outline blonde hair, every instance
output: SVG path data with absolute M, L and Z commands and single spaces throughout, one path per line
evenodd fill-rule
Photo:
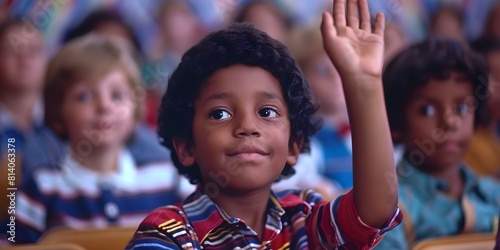
M 297 62 L 301 69 L 304 70 L 313 59 L 319 55 L 326 54 L 323 46 L 322 37 L 319 27 L 319 23 L 318 25 L 313 25 L 309 27 L 299 27 L 294 29 L 291 33 L 289 43 L 289 47 Z
M 137 121 L 141 118 L 142 112 L 139 97 L 144 94 L 144 90 L 141 85 L 139 68 L 135 56 L 134 49 L 130 43 L 123 38 L 106 36 L 93 34 L 90 34 L 74 40 L 65 45 L 57 54 L 53 56 L 49 62 L 45 77 L 44 99 L 45 103 L 45 122 L 47 126 L 54 130 L 59 137 L 66 138 L 65 131 L 59 126 L 62 124 L 61 111 L 61 106 L 68 91 L 74 84 L 84 81 L 92 82 L 101 78 L 112 71 L 118 69 L 124 74 L 132 90 L 132 99 L 135 105 L 135 109 L 134 114 Z

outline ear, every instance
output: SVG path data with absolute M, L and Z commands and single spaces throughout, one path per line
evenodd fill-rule
M 194 151 L 194 149 L 192 145 L 188 140 L 184 138 L 174 137 L 172 140 L 175 151 L 178 157 L 181 164 L 186 167 L 192 166 L 195 162 Z
M 287 164 L 291 166 L 293 166 L 297 163 L 299 155 L 301 151 L 302 147 L 302 143 L 294 142 L 289 145 L 289 150 L 287 158 Z

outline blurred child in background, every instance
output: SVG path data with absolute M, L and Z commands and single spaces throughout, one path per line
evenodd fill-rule
M 235 22 L 248 22 L 253 24 L 256 28 L 265 32 L 273 38 L 285 44 L 287 44 L 291 22 L 287 14 L 277 4 L 272 1 L 259 0 L 255 0 L 243 5 L 242 5 L 236 15 Z
M 16 215 L 16 243 L 33 243 L 46 231 L 52 228 L 64 226 L 76 228 L 116 226 L 135 226 L 150 212 L 156 207 L 170 204 L 179 200 L 179 179 L 176 170 L 169 161 L 152 162 L 146 165 L 138 166 L 126 145 L 141 115 L 137 97 L 141 93 L 140 76 L 136 62 L 130 54 L 130 45 L 123 39 L 104 36 L 90 35 L 72 41 L 62 48 L 51 60 L 46 74 L 44 96 L 46 109 L 45 122 L 58 136 L 67 141 L 69 146 L 61 163 L 56 166 L 39 167 L 25 179 L 17 194 Z
M 0 24 L 0 175 L 3 179 L 0 186 L 0 209 L 0 219 L 6 214 L 9 200 L 6 198 L 8 193 L 7 188 L 11 187 L 8 181 L 9 172 L 8 163 L 16 167 L 10 169 L 10 173 L 15 175 L 15 186 L 19 186 L 22 176 L 21 159 L 24 154 L 26 142 L 30 138 L 38 134 L 43 127 L 43 108 L 41 96 L 46 59 L 43 49 L 42 34 L 34 26 L 17 19 L 8 19 Z
M 395 57 L 387 66 L 383 78 L 388 117 L 394 142 L 403 144 L 405 149 L 403 158 L 397 167 L 399 190 L 399 204 L 404 214 L 403 225 L 390 232 L 375 249 L 410 249 L 415 241 L 436 237 L 456 235 L 466 233 L 492 232 L 496 217 L 500 212 L 500 183 L 492 179 L 480 178 L 464 164 L 464 158 L 474 134 L 474 130 L 483 116 L 485 101 L 482 97 L 487 93 L 487 83 L 480 79 L 487 79 L 486 64 L 480 57 L 455 40 L 428 40 L 412 46 Z
M 133 45 L 130 52 L 140 64 L 142 58 L 138 52 L 139 45 L 132 29 L 123 19 L 120 15 L 111 10 L 101 9 L 90 13 L 82 22 L 68 30 L 63 41 L 68 42 L 86 35 L 90 33 L 95 33 L 107 36 L 116 37 L 121 37 L 127 40 Z M 23 163 L 23 172 L 29 172 L 40 166 L 44 166 L 58 164 L 63 157 L 65 152 L 66 143 L 56 136 L 50 128 L 43 127 L 36 136 L 31 137 L 26 144 L 26 154 L 30 157 L 25 157 Z M 143 116 L 140 121 L 134 128 L 133 135 L 127 143 L 127 146 L 137 164 L 141 165 L 153 162 L 164 161 L 170 160 L 168 151 L 159 144 L 157 135 L 143 123 Z M 148 101 L 143 91 L 142 93 L 138 93 L 137 104 L 143 109 L 142 114 L 144 116 L 150 113 L 156 115 L 157 106 L 153 107 L 146 106 L 150 103 L 143 103 Z M 147 80 L 144 76 L 141 80 Z M 151 112 L 147 113 L 150 109 Z
M 2 142 L 0 146 L 0 158 L 6 151 L 6 142 L 7 138 L 16 138 L 16 152 L 21 153 L 26 140 L 31 136 L 36 133 L 43 123 L 43 108 L 42 104 L 41 93 L 43 86 L 43 77 L 46 61 L 46 57 L 43 51 L 43 47 L 42 36 L 38 29 L 30 24 L 17 19 L 12 19 L 0 24 L 0 138 L 2 138 Z
M 466 46 L 467 42 L 465 35 L 464 28 L 465 21 L 464 20 L 464 15 L 461 10 L 456 7 L 452 5 L 445 5 L 433 13 L 430 19 L 429 28 L 429 32 L 431 37 L 439 38 L 452 39 L 460 42 Z
M 384 51 L 384 60 L 385 64 L 386 64 L 409 45 L 409 41 L 405 33 L 400 24 L 395 21 L 387 23 L 384 35 L 385 48 Z
M 187 50 L 201 39 L 206 33 L 198 18 L 195 15 L 187 1 L 181 0 L 167 0 L 159 5 L 156 17 L 159 26 L 158 37 L 152 47 L 147 53 L 144 65 L 142 65 L 143 83 L 148 91 L 146 101 L 147 109 L 146 118 L 146 122 L 151 128 L 156 128 L 158 111 L 161 97 L 166 90 L 168 79 L 180 61 L 182 56 Z
M 291 46 L 293 52 L 306 78 L 309 82 L 314 97 L 319 105 L 319 113 L 323 118 L 324 122 L 322 127 L 313 138 L 319 142 L 323 157 L 324 165 L 320 170 L 327 179 L 334 185 L 344 189 L 348 189 L 352 187 L 352 154 L 351 137 L 346 105 L 342 87 L 342 81 L 337 70 L 328 57 L 323 47 L 321 33 L 317 28 L 309 28 L 307 29 L 297 30 L 292 37 Z
M 88 15 L 77 25 L 67 31 L 63 38 L 63 42 L 65 43 L 89 33 L 94 33 L 115 36 L 121 37 L 129 41 L 134 47 L 136 52 L 140 52 L 141 48 L 138 40 L 131 26 L 124 20 L 120 14 L 114 11 L 106 9 L 99 9 L 92 12 Z
M 494 37 L 500 37 L 500 2 L 497 1 L 497 2 L 491 9 L 485 24 L 485 27 L 482 34 L 481 33 L 481 38 Z

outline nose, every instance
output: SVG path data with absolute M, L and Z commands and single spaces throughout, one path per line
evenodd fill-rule
M 98 113 L 102 113 L 103 114 L 111 112 L 113 105 L 113 104 L 111 99 L 112 98 L 100 93 L 95 100 L 96 102 L 96 106 Z
M 258 125 L 258 119 L 259 119 L 255 113 L 251 112 L 245 112 L 243 113 L 237 114 L 235 118 L 233 120 L 235 124 L 234 132 L 234 136 L 237 137 L 251 136 L 260 137 L 261 133 L 260 129 Z
M 462 122 L 462 117 L 455 112 L 451 109 L 448 109 L 448 110 L 443 116 L 442 122 L 441 120 L 443 130 L 447 131 L 455 131 L 458 129 Z

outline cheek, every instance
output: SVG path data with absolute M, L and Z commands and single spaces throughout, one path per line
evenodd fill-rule
M 290 124 L 288 121 L 284 121 L 279 124 L 273 129 L 269 129 L 269 133 L 270 133 L 268 138 L 273 138 L 272 141 L 275 142 L 282 142 L 278 145 L 282 148 L 288 152 L 288 147 L 290 143 L 291 139 L 291 135 L 290 133 L 291 129 Z
M 127 102 L 127 103 L 120 104 L 115 107 L 115 113 L 117 120 L 125 122 L 133 121 L 135 119 L 136 109 L 131 102 Z
M 465 136 L 467 136 L 472 137 L 474 133 L 474 115 L 468 115 L 462 119 L 459 129 L 460 130 L 460 134 L 462 134 Z

